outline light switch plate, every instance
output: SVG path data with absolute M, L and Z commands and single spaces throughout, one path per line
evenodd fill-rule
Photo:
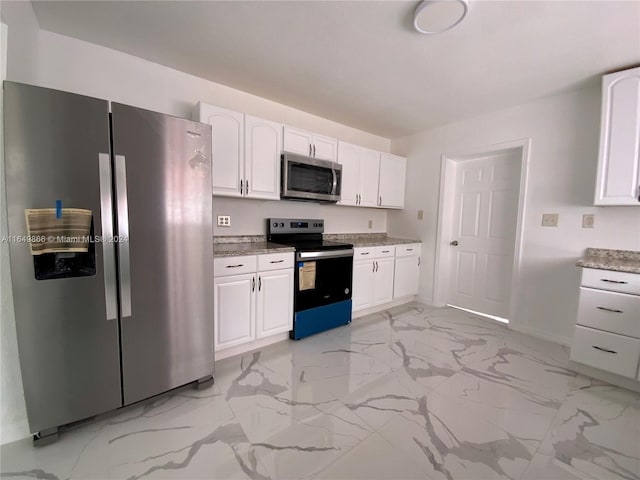
M 218 215 L 217 218 L 217 226 L 222 227 L 230 227 L 230 216 L 228 215 Z
M 593 214 L 583 214 L 582 221 L 582 228 L 594 228 L 595 220 L 595 215 Z
M 417 219 L 419 220 L 423 220 L 424 216 L 424 214 L 423 210 L 418 210 L 417 215 Z
M 547 227 L 556 227 L 558 226 L 559 214 L 555 213 L 546 213 L 548 214 L 543 214 L 542 219 L 542 226 Z

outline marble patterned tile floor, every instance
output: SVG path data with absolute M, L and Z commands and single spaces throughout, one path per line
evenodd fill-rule
M 191 479 L 513 479 L 640 479 L 640 395 L 584 377 L 569 370 L 567 348 L 508 330 L 505 326 L 451 308 L 436 309 L 413 303 L 355 320 L 352 324 L 296 342 L 284 342 L 253 353 L 217 362 L 214 387 L 201 391 L 183 389 L 64 431 L 58 443 L 35 449 L 27 439 L 0 448 L 0 476 L 4 478 L 71 479 L 135 479 L 160 478 Z

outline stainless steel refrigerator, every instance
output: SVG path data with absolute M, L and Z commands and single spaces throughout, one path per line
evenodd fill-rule
M 6 81 L 4 87 L 5 160 L 11 271 L 20 362 L 30 429 L 37 443 L 57 438 L 58 427 L 127 405 L 195 381 L 210 385 L 214 367 L 213 338 L 213 286 L 211 160 L 211 126 L 104 100 Z M 92 239 L 83 253 L 58 252 L 34 255 L 24 237 L 27 233 L 25 210 L 54 207 L 61 218 L 68 209 L 90 210 Z

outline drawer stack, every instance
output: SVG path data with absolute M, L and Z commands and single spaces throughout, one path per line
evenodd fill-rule
M 571 353 L 571 360 L 626 377 L 640 380 L 638 369 L 640 358 L 640 275 L 631 273 L 584 268 L 582 275 L 578 313 L 574 338 Z

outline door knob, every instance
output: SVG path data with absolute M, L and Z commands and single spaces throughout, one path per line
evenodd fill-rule
M 458 246 L 459 242 L 456 240 L 452 241 L 450 243 L 451 246 Z

